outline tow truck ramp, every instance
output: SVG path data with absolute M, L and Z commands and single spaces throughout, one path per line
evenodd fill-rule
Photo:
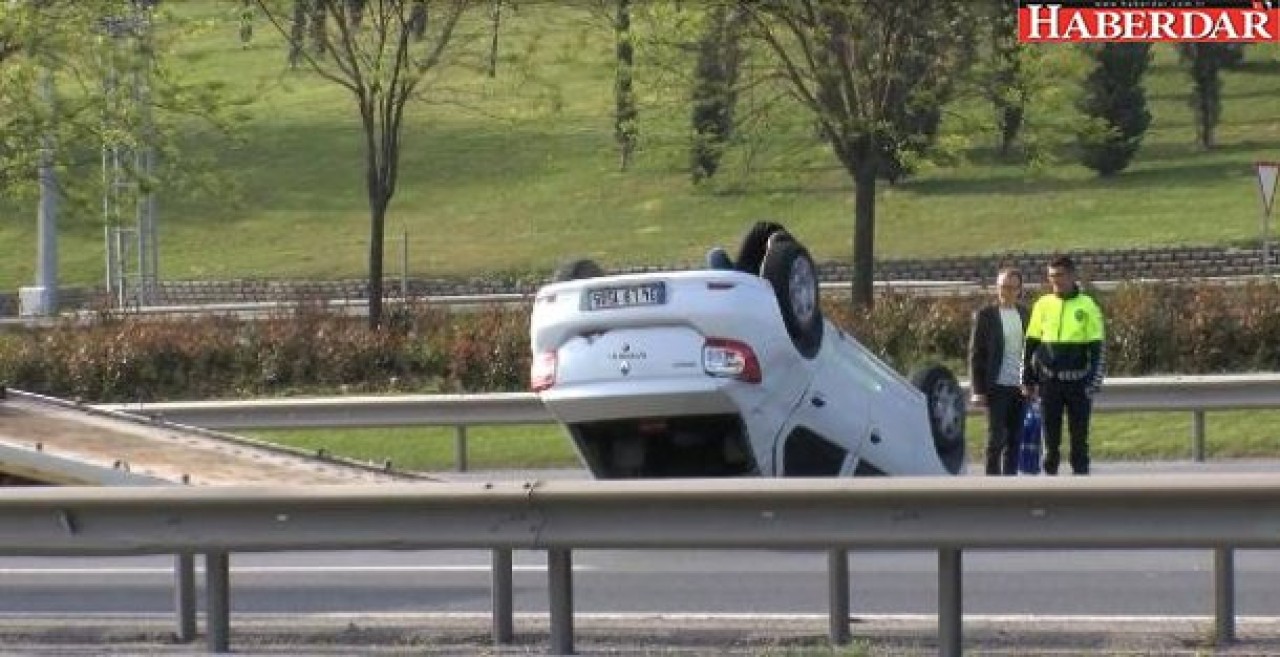
M 308 452 L 256 440 L 120 412 L 94 409 L 75 402 L 9 389 L 0 400 L 0 485 L 255 485 L 408 483 L 434 481 L 426 475 Z

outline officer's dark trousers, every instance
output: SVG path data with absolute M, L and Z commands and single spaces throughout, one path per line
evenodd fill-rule
M 1018 448 L 1025 407 L 1025 401 L 1020 389 L 1015 386 L 1006 386 L 996 385 L 991 387 L 987 396 L 988 437 L 986 447 L 986 467 L 985 471 L 987 475 L 1017 475 Z
M 1059 470 L 1064 410 L 1070 437 L 1070 463 L 1075 474 L 1089 474 L 1090 464 L 1088 434 L 1091 412 L 1091 399 L 1086 392 L 1086 384 L 1082 381 L 1063 382 L 1059 381 L 1047 381 L 1040 386 L 1045 447 L 1044 470 L 1047 475 L 1056 475 Z

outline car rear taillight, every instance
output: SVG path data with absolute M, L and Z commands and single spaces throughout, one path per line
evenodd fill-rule
M 557 359 L 554 350 L 534 355 L 531 363 L 530 374 L 530 387 L 533 392 L 540 392 L 552 387 L 555 383 Z
M 757 356 L 749 345 L 739 341 L 720 338 L 707 338 L 703 346 L 702 357 L 704 370 L 708 375 L 735 379 L 751 383 L 761 383 L 762 373 Z

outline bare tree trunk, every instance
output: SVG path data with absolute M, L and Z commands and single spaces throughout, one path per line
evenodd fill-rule
M 493 0 L 491 16 L 491 42 L 489 51 L 488 74 L 490 78 L 496 77 L 496 71 L 499 43 L 499 33 L 502 10 L 502 0 Z
M 861 164 L 855 172 L 855 215 L 853 245 L 853 265 L 852 302 L 855 308 L 871 309 L 874 304 L 874 259 L 875 213 L 875 191 L 877 179 L 877 171 L 874 162 Z
M 381 324 L 383 305 L 385 219 L 391 196 L 394 178 L 390 177 L 389 166 L 396 154 L 388 140 L 390 125 L 379 122 L 387 120 L 379 96 L 366 95 L 361 98 L 361 112 L 365 135 L 366 192 L 370 211 L 370 227 L 368 285 L 368 327 L 376 330 Z
M 366 2 L 366 0 L 347 0 L 348 13 L 350 22 L 352 26 L 358 29 L 362 24 Z
M 311 4 L 310 28 L 312 40 L 312 45 L 314 53 L 318 56 L 323 55 L 327 52 L 329 45 L 325 27 L 327 16 L 324 4 L 316 0 L 310 0 Z
M 383 313 L 384 243 L 385 235 L 385 219 L 387 206 L 385 202 L 374 201 L 371 206 L 370 242 L 369 253 L 368 314 L 368 324 L 371 329 L 376 329 L 380 326 Z
M 288 63 L 291 69 L 296 68 L 301 58 L 305 44 L 306 26 L 308 14 L 308 0 L 294 0 L 290 25 L 290 32 L 288 58 Z
M 409 20 L 411 33 L 415 41 L 420 41 L 424 39 L 426 31 L 428 18 L 427 6 L 425 0 L 414 0 Z

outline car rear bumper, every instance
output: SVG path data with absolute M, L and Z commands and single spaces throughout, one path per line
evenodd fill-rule
M 708 376 L 694 378 L 659 379 L 556 387 L 540 393 L 540 398 L 551 414 L 564 424 L 635 418 L 664 417 L 689 415 L 742 414 L 742 410 L 728 391 L 733 382 Z

